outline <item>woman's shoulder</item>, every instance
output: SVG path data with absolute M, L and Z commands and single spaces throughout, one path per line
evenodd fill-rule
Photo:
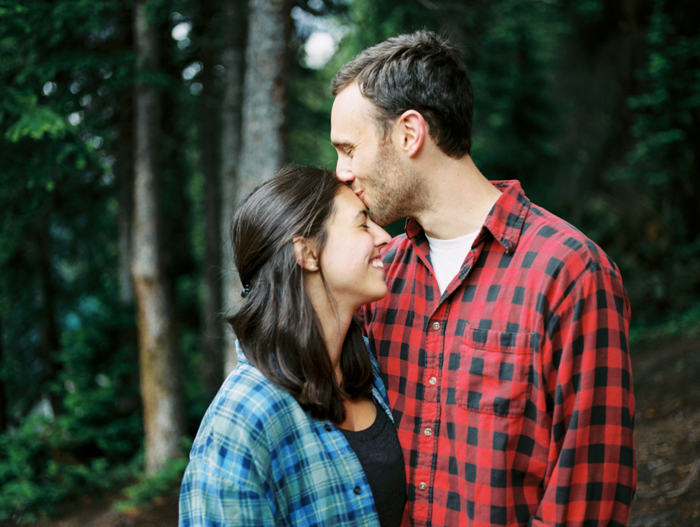
M 225 380 L 207 412 L 210 418 L 233 423 L 238 427 L 262 427 L 272 421 L 288 418 L 290 413 L 295 415 L 297 407 L 301 410 L 296 400 L 287 392 L 279 388 L 256 368 L 246 361 L 241 361 Z
M 291 430 L 298 427 L 304 427 L 308 418 L 296 400 L 288 393 L 280 389 L 251 364 L 244 360 L 240 362 L 226 379 L 202 419 L 193 447 L 192 454 L 198 456 L 207 455 L 222 448 L 232 448 L 254 452 L 265 452 L 272 448 Z
M 225 486 L 234 483 L 264 493 L 259 478 L 270 480 L 275 453 L 280 447 L 280 431 L 287 430 L 299 425 L 304 415 L 294 398 L 278 388 L 258 370 L 247 362 L 240 362 L 226 379 L 203 417 L 190 453 L 190 461 L 185 477 L 188 489 L 204 483 Z M 300 409 L 301 414 L 297 413 L 295 407 Z

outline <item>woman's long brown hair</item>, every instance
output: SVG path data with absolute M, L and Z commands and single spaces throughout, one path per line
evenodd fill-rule
M 343 399 L 371 394 L 372 377 L 369 356 L 359 327 L 353 322 L 345 338 L 341 359 L 343 382 L 342 388 L 336 380 L 319 319 L 304 288 L 303 269 L 296 263 L 293 240 L 297 235 L 314 241 L 321 255 L 326 241 L 326 227 L 335 212 L 335 197 L 344 184 L 326 169 L 302 165 L 286 167 L 273 179 L 256 188 L 238 208 L 232 227 L 234 261 L 243 285 L 248 287 L 248 291 L 238 310 L 227 319 L 235 332 L 246 358 L 277 386 L 293 395 L 302 406 L 318 419 L 327 419 L 337 424 L 345 419 Z

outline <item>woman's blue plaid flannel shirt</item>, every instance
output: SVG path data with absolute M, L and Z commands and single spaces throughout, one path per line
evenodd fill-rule
M 333 525 L 338 526 L 380 526 L 371 490 L 359 461 L 342 433 L 330 422 L 315 419 L 305 412 L 291 395 L 279 389 L 249 363 L 238 348 L 238 366 L 227 378 L 204 416 L 191 451 L 189 464 L 182 482 L 179 505 L 179 526 L 223 526 L 232 527 Z M 374 376 L 373 397 L 393 420 L 375 357 L 370 353 Z

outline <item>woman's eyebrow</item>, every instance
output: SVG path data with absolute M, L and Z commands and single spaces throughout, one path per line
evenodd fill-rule
M 364 216 L 363 220 L 366 221 L 368 218 L 369 220 L 369 214 L 367 210 L 365 209 L 362 210 L 361 209 L 355 217 L 355 219 L 359 218 L 360 216 Z

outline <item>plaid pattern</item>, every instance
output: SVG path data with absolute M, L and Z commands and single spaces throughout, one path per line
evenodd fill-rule
M 304 411 L 293 397 L 275 386 L 245 359 L 239 348 L 237 367 L 226 380 L 203 418 L 190 455 L 190 461 L 182 482 L 179 505 L 179 526 L 235 527 L 276 526 L 380 526 L 371 490 L 359 461 L 341 431 L 330 422 L 316 420 Z M 391 418 L 376 360 L 372 357 L 375 380 L 372 394 Z
M 529 202 L 517 181 L 494 183 L 502 192 L 459 272 L 441 297 L 432 273 L 428 243 L 418 223 L 408 220 L 405 234 L 394 239 L 383 255 L 390 295 L 364 308 L 359 315 L 379 360 L 407 465 L 408 511 L 416 526 L 620 527 L 626 525 L 636 482 L 633 433 L 634 402 L 628 344 L 630 308 L 617 268 L 601 249 L 569 224 Z

